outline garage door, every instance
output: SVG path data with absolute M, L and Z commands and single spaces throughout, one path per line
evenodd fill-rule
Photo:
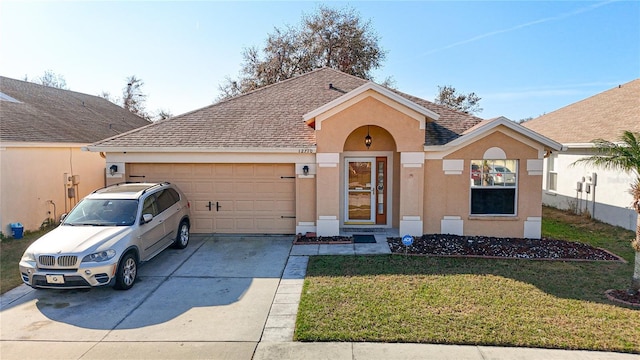
M 291 234 L 295 233 L 295 169 L 293 164 L 128 164 L 129 181 L 167 181 L 177 184 L 186 195 L 191 204 L 192 233 L 246 233 Z

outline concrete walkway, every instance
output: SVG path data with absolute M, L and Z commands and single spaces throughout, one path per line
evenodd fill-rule
M 36 291 L 23 285 L 0 296 L 0 359 L 253 359 L 330 359 L 334 360 L 381 359 L 520 359 L 607 360 L 640 359 L 638 355 L 599 352 L 455 345 L 371 343 L 304 343 L 292 341 L 309 255 L 361 255 L 389 253 L 385 234 L 376 234 L 376 244 L 322 245 L 291 245 L 291 240 L 279 238 L 264 239 L 238 237 L 227 239 L 214 236 L 195 236 L 186 251 L 168 251 L 140 269 L 140 281 L 129 291 L 119 292 L 106 288 L 77 291 Z

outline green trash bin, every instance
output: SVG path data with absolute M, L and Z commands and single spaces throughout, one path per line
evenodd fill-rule
M 24 228 L 22 224 L 20 223 L 11 223 L 10 226 L 12 233 L 13 238 L 16 239 L 21 239 L 23 236 L 23 232 Z

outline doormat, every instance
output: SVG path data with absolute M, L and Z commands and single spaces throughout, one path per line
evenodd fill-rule
M 374 235 L 366 234 L 355 234 L 353 235 L 352 235 L 354 244 L 355 243 L 376 243 L 375 237 Z

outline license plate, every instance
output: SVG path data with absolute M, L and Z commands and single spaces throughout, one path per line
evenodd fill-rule
M 46 279 L 47 283 L 54 284 L 63 284 L 65 283 L 63 275 L 46 275 Z

